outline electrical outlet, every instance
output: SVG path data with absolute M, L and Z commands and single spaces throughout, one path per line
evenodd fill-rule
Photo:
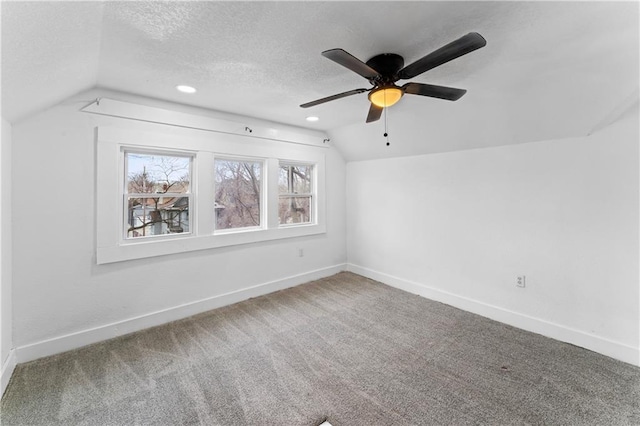
M 526 287 L 526 278 L 523 274 L 523 276 L 517 276 L 516 282 L 516 286 L 522 288 Z

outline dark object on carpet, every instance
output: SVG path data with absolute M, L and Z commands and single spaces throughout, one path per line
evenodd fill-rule
M 350 273 L 341 273 L 325 279 L 229 306 L 176 322 L 18 366 L 2 401 L 2 425 L 87 425 L 315 425 L 327 415 L 334 425 L 468 425 L 472 424 L 617 425 L 640 424 L 640 368 L 577 347 L 537 335 L 401 291 Z

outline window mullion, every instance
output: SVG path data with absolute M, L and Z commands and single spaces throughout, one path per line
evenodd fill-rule
M 278 187 L 279 173 L 279 160 L 276 158 L 269 158 L 266 162 L 267 172 L 266 170 L 267 182 L 266 195 L 265 199 L 267 210 L 267 223 L 268 229 L 274 229 L 278 228 L 279 224 L 278 208 L 279 204 L 279 191 Z
M 196 184 L 198 188 L 192 188 L 192 191 L 197 194 L 194 203 L 194 208 L 197 213 L 197 235 L 209 235 L 213 234 L 215 225 L 215 182 L 214 156 L 213 152 L 199 151 L 194 162 L 194 174 L 197 178 Z

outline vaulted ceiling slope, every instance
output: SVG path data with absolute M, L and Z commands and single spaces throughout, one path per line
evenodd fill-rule
M 347 159 L 353 160 L 446 151 L 586 135 L 617 111 L 637 103 L 639 66 L 638 2 L 222 2 L 97 2 L 2 2 L 2 116 L 13 123 L 83 90 L 96 86 L 304 127 L 326 130 Z M 487 46 L 416 77 L 413 81 L 468 89 L 467 94 L 457 102 L 407 95 L 376 123 L 364 124 L 369 105 L 366 92 L 308 109 L 298 107 L 304 102 L 369 85 L 366 80 L 320 55 L 323 50 L 340 47 L 364 61 L 380 53 L 402 54 L 407 64 L 473 30 L 486 38 Z M 190 84 L 199 90 L 190 96 L 175 91 L 176 84 Z M 307 115 L 319 116 L 317 124 L 304 121 Z M 385 118 L 391 145 L 386 147 Z

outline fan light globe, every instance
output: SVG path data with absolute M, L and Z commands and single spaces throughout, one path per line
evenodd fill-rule
M 372 91 L 368 96 L 371 103 L 377 106 L 382 108 L 391 106 L 398 102 L 403 95 L 403 91 L 398 87 L 394 86 L 388 87 L 382 87 Z

